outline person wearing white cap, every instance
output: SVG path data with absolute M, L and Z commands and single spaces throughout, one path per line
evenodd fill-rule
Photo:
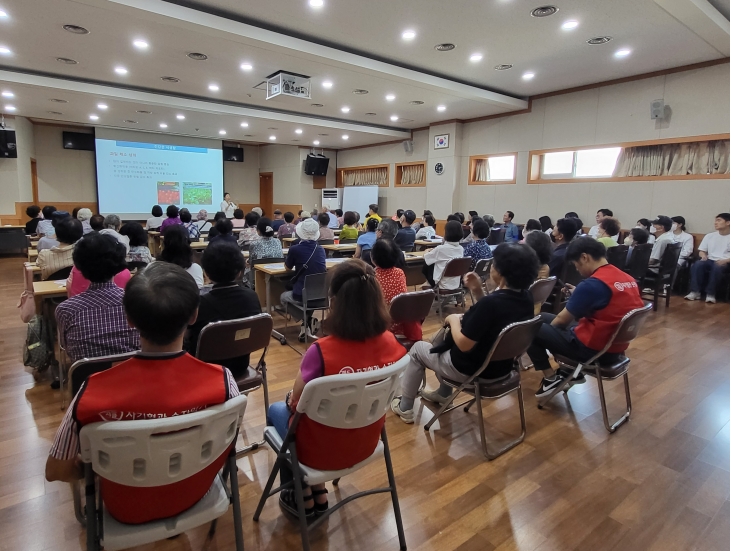
M 326 254 L 324 249 L 316 243 L 320 236 L 319 223 L 311 218 L 304 220 L 297 225 L 295 230 L 296 236 L 300 239 L 299 243 L 290 247 L 284 264 L 286 269 L 294 271 L 294 275 L 287 286 L 289 290 L 283 293 L 280 298 L 280 302 L 286 307 L 287 302 L 302 307 L 302 292 L 307 275 L 326 273 Z M 302 324 L 299 336 L 300 342 L 304 342 L 306 331 L 310 337 L 318 332 L 319 326 L 319 320 L 312 318 Z M 301 311 L 290 308 L 289 312 L 296 320 L 302 320 Z

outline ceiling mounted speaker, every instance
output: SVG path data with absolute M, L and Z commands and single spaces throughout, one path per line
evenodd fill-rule
M 414 149 L 414 147 L 413 140 L 404 140 L 403 143 L 404 151 L 407 153 L 412 153 Z

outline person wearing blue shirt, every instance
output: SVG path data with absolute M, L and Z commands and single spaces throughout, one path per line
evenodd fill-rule
M 502 227 L 505 228 L 505 233 L 504 242 L 518 242 L 520 238 L 519 231 L 518 227 L 512 222 L 515 214 L 511 211 L 506 211 L 503 217 L 503 223 Z
M 395 242 L 402 251 L 411 252 L 414 248 L 414 244 L 416 233 L 411 226 L 417 217 L 413 210 L 407 210 L 402 213 L 399 221 L 400 227 L 394 239 Z
M 478 219 L 473 222 L 472 227 L 473 241 L 466 246 L 464 250 L 464 257 L 472 257 L 472 262 L 470 268 L 471 272 L 475 270 L 478 261 L 484 259 L 491 259 L 493 256 L 492 250 L 486 241 L 490 233 L 490 227 L 483 219 Z
M 377 239 L 376 231 L 379 221 L 374 217 L 367 219 L 366 226 L 366 232 L 357 238 L 356 246 L 356 250 L 354 254 L 354 258 L 361 258 L 364 251 L 370 250 Z
M 328 207 L 323 207 L 323 212 L 327 214 L 329 218 L 329 222 L 327 227 L 331 229 L 337 229 L 340 227 L 336 214 L 328 209 Z

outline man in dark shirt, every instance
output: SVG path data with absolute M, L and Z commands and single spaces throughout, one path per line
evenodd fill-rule
M 394 399 L 390 408 L 406 423 L 414 423 L 413 405 L 426 368 L 435 372 L 437 376 L 460 382 L 465 381 L 481 367 L 500 332 L 509 324 L 533 318 L 533 300 L 528 289 L 537 276 L 539 264 L 536 253 L 527 245 L 514 243 L 498 245 L 494 252 L 491 279 L 500 289 L 486 296 L 479 276 L 473 272 L 464 275 L 464 283 L 470 289 L 477 301 L 464 316 L 453 314 L 447 317 L 445 321 L 450 328 L 453 342 L 448 350 L 438 353 L 430 353 L 431 343 L 422 341 L 415 344 L 410 351 L 411 358 L 402 383 L 402 397 Z M 507 376 L 513 368 L 512 360 L 492 361 L 481 375 L 482 379 L 494 380 Z M 423 399 L 442 404 L 448 400 L 452 391 L 451 387 L 443 384 L 435 391 L 425 389 L 420 393 Z
M 571 240 L 576 233 L 577 229 L 575 219 L 569 218 L 562 218 L 557 221 L 554 227 L 552 234 L 556 246 L 549 262 L 550 276 L 561 277 L 563 270 L 566 251 Z
M 195 355 L 199 335 L 203 328 L 211 322 L 244 318 L 261 313 L 261 305 L 255 292 L 236 283 L 236 279 L 244 269 L 244 260 L 240 250 L 236 244 L 224 241 L 217 241 L 209 244 L 204 253 L 201 261 L 203 269 L 213 283 L 211 291 L 201 297 L 197 318 L 194 324 L 189 327 L 185 348 L 190 354 Z M 223 366 L 228 368 L 235 378 L 245 375 L 249 362 L 249 354 L 220 362 Z
M 271 227 L 274 229 L 275 233 L 278 231 L 279 227 L 283 225 L 285 222 L 281 210 L 277 209 L 274 212 L 274 218 L 272 221 Z
M 41 215 L 41 208 L 35 205 L 33 205 L 26 208 L 26 215 L 31 218 L 25 225 L 25 235 L 32 235 L 36 234 L 37 230 L 38 223 L 43 219 Z
M 405 210 L 399 219 L 400 226 L 394 240 L 401 250 L 409 252 L 413 251 L 416 232 L 411 227 L 417 217 L 413 210 Z

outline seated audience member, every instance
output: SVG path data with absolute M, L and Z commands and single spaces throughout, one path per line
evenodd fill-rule
M 122 244 L 128 252 L 129 249 L 129 238 L 118 233 L 121 228 L 121 221 L 118 215 L 111 214 L 104 217 L 104 228 L 99 233 L 110 235 Z
M 302 216 L 305 211 L 304 210 L 300 210 L 299 212 L 298 210 L 297 216 L 294 220 L 293 223 L 296 225 L 300 223 L 303 219 L 303 216 Z
M 58 211 L 58 210 L 53 213 L 51 222 L 54 229 L 52 234 L 45 235 L 39 239 L 36 248 L 38 252 L 56 247 L 60 244 L 55 233 L 55 229 L 59 221 L 70 216 L 67 211 Z
M 614 217 L 613 212 L 609 209 L 598 209 L 596 216 L 596 225 L 592 226 L 589 231 L 587 235 L 596 239 L 600 228 L 600 224 L 602 220 L 606 217 Z M 618 239 L 618 234 L 614 238 L 615 244 Z
M 464 250 L 463 255 L 466 257 L 471 257 L 472 261 L 470 269 L 474 270 L 479 260 L 493 258 L 491 247 L 486 243 L 490 233 L 490 228 L 485 221 L 480 218 L 475 220 L 472 225 L 472 230 L 473 240 Z
M 126 271 L 125 248 L 111 236 L 97 233 L 92 233 L 77 242 L 73 254 L 74 266 L 83 278 L 75 277 L 78 286 L 82 278 L 87 288 L 57 306 L 56 315 L 61 343 L 72 362 L 83 359 L 124 353 L 140 349 L 139 333 L 127 323 L 123 307 L 124 287 L 120 288 L 113 280 L 120 272 Z
M 148 264 L 154 260 L 148 247 L 148 238 L 147 233 L 141 225 L 137 222 L 132 221 L 126 223 L 120 230 L 120 234 L 129 238 L 129 250 L 126 257 L 126 262 L 143 262 Z
M 398 222 L 400 225 L 396 236 L 394 240 L 402 251 L 413 251 L 416 233 L 411 227 L 416 217 L 416 215 L 413 210 L 405 210 L 402 214 Z
M 296 224 L 294 224 L 294 213 L 287 211 L 289 212 L 284 213 L 284 223 L 280 225 L 277 231 L 277 237 L 282 238 L 291 237 L 295 234 Z
M 281 243 L 274 235 L 274 230 L 271 225 L 272 221 L 265 217 L 261 217 L 257 223 L 257 233 L 260 238 L 250 243 L 249 254 L 249 265 L 253 267 L 253 261 L 258 259 L 273 258 L 282 259 L 283 255 Z
M 104 216 L 96 214 L 92 216 L 89 221 L 89 223 L 93 231 L 98 232 L 104 229 Z
M 541 227 L 541 231 L 542 231 L 551 237 L 553 229 L 553 224 L 549 216 L 540 216 L 539 220 Z
M 503 216 L 503 222 L 502 227 L 506 229 L 504 240 L 506 242 L 517 242 L 519 239 L 519 229 L 512 221 L 514 217 L 514 213 L 511 211 L 507 211 Z
M 358 236 L 357 222 L 356 217 L 354 212 L 350 211 L 346 211 L 343 216 L 343 227 L 340 233 L 339 238 L 341 242 L 346 239 L 351 240 L 357 240 Z
M 197 225 L 199 234 L 208 233 L 212 227 L 211 223 L 208 219 L 208 213 L 206 209 L 202 209 L 197 212 L 195 225 Z
M 595 234 L 596 240 L 604 244 L 607 249 L 618 245 L 618 237 L 620 230 L 620 223 L 614 217 L 604 217 L 599 224 L 599 229 Z
M 246 222 L 244 218 L 244 213 L 242 209 L 238 208 L 234 210 L 233 217 L 231 220 L 233 228 L 246 228 Z
M 25 235 L 35 235 L 37 231 L 37 227 L 41 220 L 43 220 L 40 207 L 33 205 L 26 208 L 26 214 L 30 219 L 25 225 Z
M 436 238 L 436 222 L 432 214 L 427 214 L 422 217 L 423 222 L 423 226 L 417 231 L 415 236 L 415 240 L 430 240 Z
M 209 230 L 208 236 L 209 240 L 219 234 L 215 227 L 218 221 L 225 219 L 227 219 L 226 213 L 222 211 L 218 211 L 214 216 L 214 219 Z
M 552 257 L 553 251 L 553 246 L 550 238 L 543 232 L 536 231 L 529 234 L 525 240 L 525 244 L 529 246 L 535 251 L 539 261 L 539 267 L 536 279 L 544 279 L 550 277 L 549 273 L 550 273 L 549 263 Z
M 393 399 L 391 410 L 406 423 L 414 423 L 414 402 L 426 369 L 434 371 L 438 379 L 446 378 L 459 382 L 465 381 L 481 367 L 500 332 L 511 323 L 532 319 L 534 307 L 532 297 L 527 290 L 536 278 L 538 261 L 533 250 L 525 245 L 513 243 L 499 245 L 494 252 L 494 259 L 490 275 L 498 289 L 489 295 L 485 295 L 481 279 L 475 272 L 465 274 L 464 283 L 470 290 L 477 302 L 464 314 L 450 314 L 444 322 L 450 327 L 453 341 L 448 350 L 431 354 L 432 344 L 428 342 L 417 342 L 409 352 L 410 361 L 402 382 L 402 397 Z M 514 367 L 512 359 L 491 362 L 482 374 L 481 379 L 496 380 L 509 376 Z M 437 390 L 421 390 L 422 399 L 442 404 L 448 400 L 452 392 L 452 388 L 442 383 Z
M 363 223 L 362 225 L 360 221 L 361 220 L 361 216 L 358 211 L 353 211 L 354 214 L 356 218 L 356 228 L 358 229 L 359 233 L 365 231 L 365 227 Z
M 197 319 L 189 328 L 185 348 L 191 355 L 195 355 L 197 350 L 198 337 L 205 326 L 212 322 L 238 319 L 253 316 L 261 313 L 261 307 L 256 293 L 250 289 L 237 284 L 236 280 L 240 277 L 244 269 L 244 260 L 240 250 L 235 243 L 223 242 L 212 243 L 206 248 L 201 261 L 203 269 L 213 285 L 209 292 L 201 296 Z M 221 362 L 236 378 L 245 377 L 250 358 L 248 354 Z
M 649 219 L 643 218 L 637 221 L 637 226 L 635 227 L 645 229 L 649 234 L 648 244 L 654 244 L 656 238 L 654 234 L 655 233 L 655 229 Z
M 291 417 L 307 383 L 321 377 L 383 368 L 397 362 L 406 352 L 388 329 L 390 321 L 381 290 L 375 278 L 373 268 L 358 260 L 350 260 L 342 263 L 333 269 L 328 291 L 331 306 L 327 321 L 329 335 L 320 339 L 305 352 L 292 390 L 286 396 L 285 401 L 272 404 L 267 415 L 267 424 L 274 427 L 283 439 L 286 435 Z M 309 467 L 325 470 L 347 469 L 371 456 L 378 443 L 385 416 L 371 425 L 357 429 L 342 430 L 323 426 L 303 415 L 297 429 L 296 448 L 298 460 Z M 317 512 L 322 513 L 328 509 L 327 492 L 324 484 L 303 488 L 305 515 L 311 517 Z M 280 508 L 296 515 L 297 508 L 293 489 L 287 488 L 280 493 Z M 293 475 L 286 465 L 280 470 L 280 483 L 285 484 L 292 481 Z
M 300 221 L 304 221 L 305 219 L 312 218 L 312 215 L 309 213 L 311 212 L 305 211 L 304 210 L 300 212 Z M 299 223 L 298 221 L 297 226 Z
M 187 208 L 181 209 L 179 214 L 182 226 L 187 230 L 189 234 L 189 239 L 197 241 L 200 237 L 200 231 L 198 225 L 192 221 L 192 216 Z
M 274 230 L 275 235 L 279 228 L 279 227 L 285 223 L 285 220 L 283 219 L 282 210 L 276 209 L 273 214 L 274 214 L 274 218 L 271 223 L 271 225 Z
M 339 227 L 342 227 L 344 224 L 344 214 L 342 210 L 343 209 L 339 209 L 339 208 L 334 211 L 336 215 Z
M 41 278 L 46 281 L 52 275 L 62 269 L 73 266 L 73 252 L 75 244 L 83 235 L 83 229 L 80 221 L 74 219 L 67 215 L 57 222 L 55 229 L 55 234 L 59 244 L 53 248 L 39 251 L 37 259 L 37 265 L 41 271 Z
M 233 233 L 232 219 L 223 218 L 217 221 L 215 226 L 216 232 L 216 236 L 210 237 L 210 231 L 209 233 L 209 243 L 223 241 L 237 243 L 237 237 Z
M 319 227 L 320 233 L 319 241 L 326 240 L 334 240 L 335 236 L 333 230 L 329 227 L 330 221 L 329 213 L 323 212 L 316 217 L 319 223 Z
M 169 205 L 166 210 L 167 217 L 162 223 L 160 228 L 160 232 L 164 233 L 167 228 L 174 225 L 178 225 L 182 224 L 182 223 L 179 217 L 179 208 L 175 205 Z
M 554 355 L 559 354 L 580 361 L 587 361 L 605 347 L 623 317 L 630 311 L 644 306 L 634 277 L 607 263 L 605 246 L 594 239 L 576 239 L 571 242 L 565 256 L 567 262 L 572 262 L 580 274 L 587 278 L 575 287 L 566 285 L 570 297 L 566 306 L 558 315 L 541 313 L 543 323 L 528 352 L 535 369 L 543 372 L 543 380 L 536 394 L 539 398 L 550 393 L 566 376 L 571 376 L 572 372 L 554 372 L 548 359 L 547 350 Z M 611 360 L 627 348 L 627 343 L 619 343 L 611 346 L 604 358 Z M 579 384 L 586 381 L 582 373 L 574 382 Z
M 369 204 L 369 209 L 368 213 L 365 218 L 365 223 L 370 218 L 374 218 L 379 222 L 379 224 L 382 219 L 378 214 L 378 208 L 379 208 L 377 204 L 371 204 L 370 206 Z
M 673 222 L 672 231 L 674 242 L 681 244 L 681 253 L 677 264 L 682 267 L 687 263 L 687 259 L 693 254 L 694 244 L 693 236 L 685 231 L 685 218 L 681 216 L 677 216 L 670 218 Z
M 134 357 L 112 368 L 89 377 L 68 408 L 54 439 L 46 464 L 45 476 L 48 481 L 77 482 L 83 475 L 80 458 L 79 432 L 84 425 L 109 420 L 108 412 L 135 412 L 136 416 L 146 418 L 169 417 L 203 409 L 225 402 L 239 394 L 235 380 L 225 367 L 204 363 L 182 352 L 184 335 L 188 325 L 195 322 L 200 297 L 193 279 L 181 268 L 171 264 L 155 262 L 132 280 L 125 291 L 123 303 L 128 323 L 139 332 L 142 351 Z M 210 467 L 176 484 L 154 488 L 141 488 L 111 484 L 102 478 L 101 487 L 106 511 L 121 523 L 138 524 L 176 515 L 194 506 L 206 493 L 229 453 L 227 449 Z
M 564 266 L 564 258 L 569 244 L 576 234 L 577 230 L 577 218 L 562 218 L 557 221 L 552 234 L 555 246 L 549 264 L 549 276 L 554 276 L 561 279 Z
M 424 210 L 423 214 L 421 218 L 416 219 L 412 225 L 412 227 L 417 234 L 421 228 L 422 229 L 425 225 L 424 217 L 427 215 L 433 216 L 433 214 L 428 210 Z
M 491 229 L 495 227 L 496 225 L 493 215 L 489 214 L 486 214 L 482 216 L 483 220 L 489 225 Z
M 80 208 L 77 213 L 76 218 L 82 222 L 83 231 L 84 235 L 94 231 L 89 222 L 93 214 L 91 210 L 87 208 Z
M 327 207 L 323 207 L 323 213 L 328 215 L 329 219 L 329 223 L 328 223 L 327 227 L 331 229 L 338 229 L 340 226 L 338 222 L 337 215 L 332 210 Z
M 575 236 L 580 236 L 584 235 L 583 230 L 583 223 L 576 212 L 569 212 L 563 217 L 566 218 L 572 219 L 576 221 L 575 225 L 577 230 Z M 571 236 L 572 240 L 574 236 Z
M 163 215 L 163 211 L 161 206 L 155 204 L 151 211 L 151 217 L 147 219 L 146 226 L 146 231 L 152 231 L 159 230 L 161 226 L 165 219 Z
M 180 224 L 169 226 L 165 233 L 164 246 L 162 252 L 158 255 L 157 261 L 165 262 L 179 266 L 191 275 L 200 289 L 204 284 L 203 272 L 200 265 L 192 262 L 192 252 L 188 237 L 188 233 Z M 221 220 L 219 224 L 227 222 L 229 220 Z M 149 265 L 145 271 L 151 267 Z
M 526 236 L 532 232 L 538 231 L 542 231 L 541 223 L 537 220 L 533 219 L 529 219 L 524 226 L 522 231 L 523 239 L 521 242 L 524 242 Z
M 391 219 L 396 222 L 400 222 L 402 216 L 404 212 L 404 209 L 397 209 L 395 214 Z
M 715 295 L 717 284 L 720 277 L 729 272 L 730 244 L 729 238 L 730 230 L 730 213 L 719 213 L 715 219 L 714 226 L 716 231 L 705 235 L 698 249 L 700 260 L 691 265 L 691 291 L 685 298 L 689 300 L 699 300 L 704 292 L 708 303 L 716 303 Z
M 42 220 L 38 222 L 36 230 L 37 234 L 42 236 L 47 235 L 51 237 L 54 235 L 54 229 L 52 223 L 52 219 L 53 213 L 57 210 L 55 206 L 46 205 L 42 210 Z
M 405 266 L 405 260 L 403 252 L 395 241 L 399 228 L 399 224 L 390 219 L 384 218 L 378 225 L 376 232 L 376 236 L 377 240 L 386 239 L 394 241 L 394 244 L 401 254 L 399 262 L 397 262 L 396 266 L 404 270 Z M 366 252 L 362 257 L 366 263 L 370 263 L 370 253 Z
M 252 211 L 246 214 L 245 219 L 246 225 L 244 229 L 239 232 L 238 237 L 238 242 L 240 246 L 248 244 L 257 239 L 258 235 L 256 229 L 258 221 L 260 217 L 257 213 L 252 210 Z
M 627 264 L 630 260 L 633 250 L 636 245 L 644 244 L 648 243 L 648 241 L 650 234 L 643 228 L 632 228 L 627 238 L 625 239 L 624 244 L 628 246 L 628 251 L 626 260 Z
M 324 273 L 326 272 L 326 252 L 317 242 L 320 236 L 320 229 L 318 223 L 313 219 L 306 219 L 296 227 L 296 234 L 300 242 L 290 247 L 284 263 L 285 269 L 295 272 L 291 282 L 292 290 L 284 292 L 280 297 L 280 301 L 283 305 L 288 302 L 301 307 L 303 298 L 302 293 L 306 276 Z M 302 320 L 299 311 L 292 309 L 289 311 L 292 317 L 302 322 L 299 337 L 300 342 L 304 342 L 306 331 L 311 335 L 316 334 L 319 329 L 319 320 L 308 315 L 310 319 Z
M 260 219 L 265 214 L 263 210 L 259 206 L 252 208 L 252 212 L 254 212 Z
M 379 224 L 377 219 L 374 217 L 368 219 L 366 223 L 366 232 L 357 238 L 356 251 L 354 254 L 354 258 L 361 258 L 364 252 L 370 250 L 377 239 L 376 232 Z
M 400 294 L 407 293 L 406 278 L 402 269 L 397 266 L 401 256 L 398 248 L 393 241 L 386 239 L 381 239 L 376 241 L 371 251 L 371 261 L 375 268 L 375 276 L 380 285 L 387 307 L 394 298 Z M 390 329 L 395 335 L 404 335 L 407 339 L 419 342 L 422 338 L 421 322 L 409 322 L 392 325 Z
M 655 238 L 649 264 L 652 270 L 657 272 L 657 268 L 660 264 L 667 245 L 674 243 L 674 236 L 671 231 L 672 227 L 672 220 L 668 217 L 660 214 L 652 223 L 655 230 Z
M 446 223 L 445 228 L 444 243 L 427 251 L 424 255 L 424 264 L 423 272 L 428 283 L 432 288 L 436 286 L 439 281 L 439 289 L 455 289 L 459 287 L 460 283 L 460 277 L 455 277 L 441 278 L 448 262 L 453 259 L 463 257 L 463 249 L 459 242 L 463 234 L 461 225 L 458 220 L 451 220 Z

